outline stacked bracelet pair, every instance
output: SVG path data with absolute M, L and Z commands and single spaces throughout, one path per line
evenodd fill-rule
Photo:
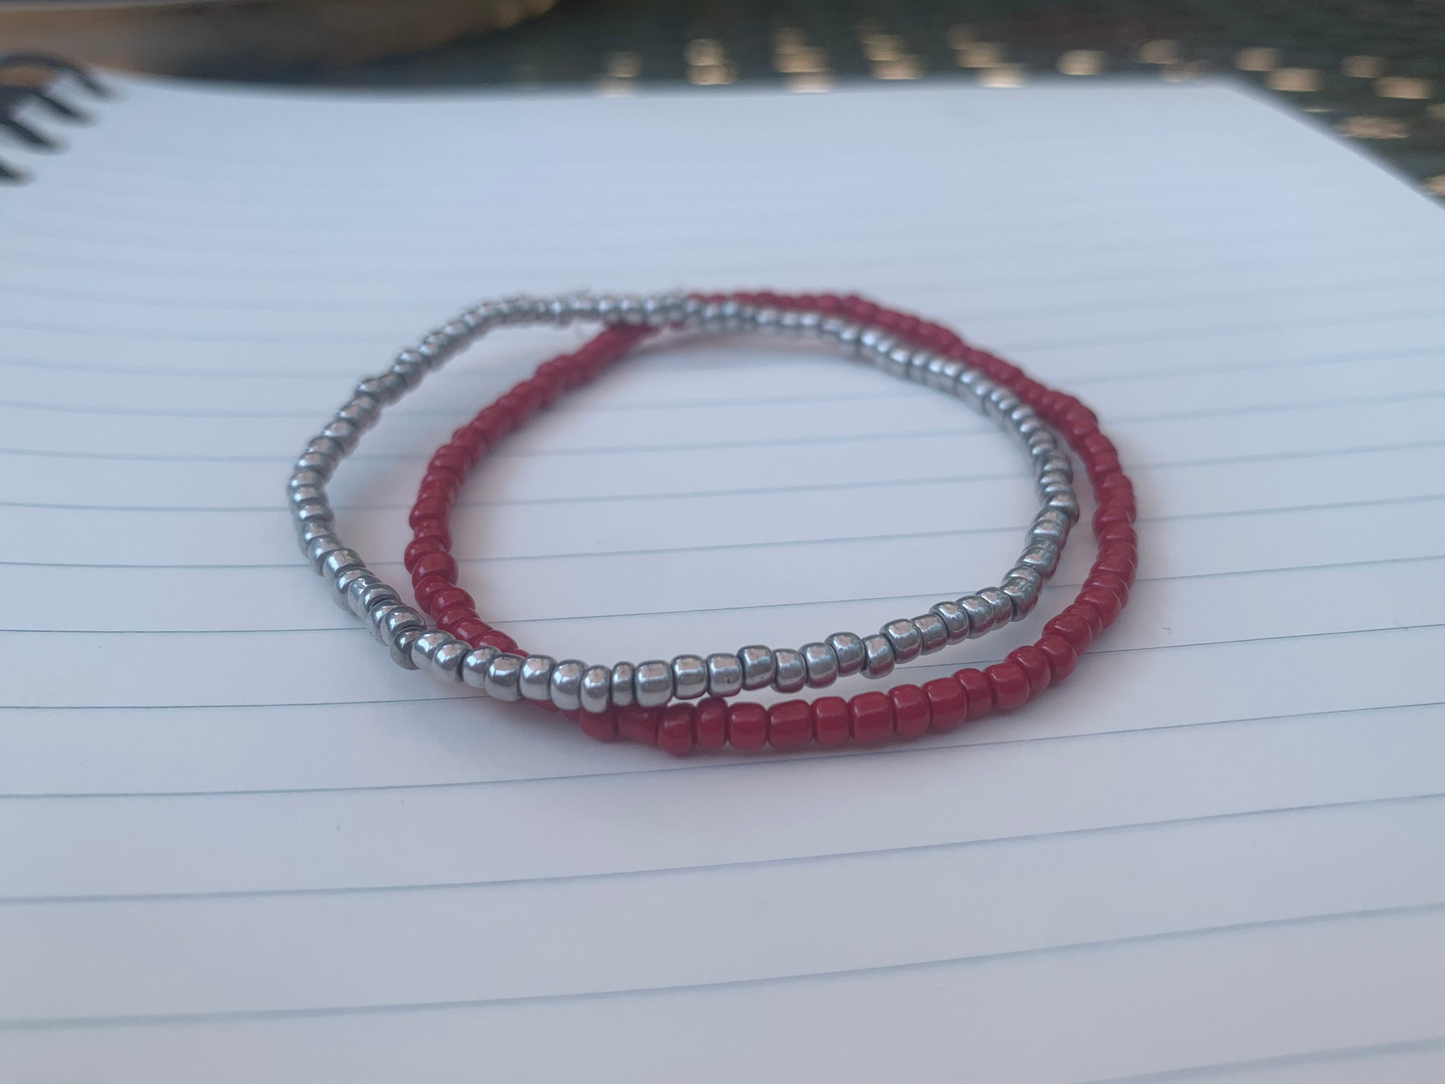
M 503 700 L 527 700 L 572 716 L 595 738 L 632 737 L 681 753 L 696 747 L 789 748 L 815 740 L 822 745 L 947 729 L 994 709 L 1011 710 L 1072 671 L 1076 656 L 1117 616 L 1128 597 L 1137 559 L 1132 488 L 1092 413 L 1078 401 L 1034 382 L 1010 364 L 967 346 L 949 330 L 851 297 L 737 294 L 713 296 L 515 298 L 476 305 L 399 356 L 387 372 L 366 380 L 297 461 L 289 496 L 306 557 L 334 586 L 337 601 L 367 622 L 398 664 Z M 560 394 L 590 380 L 642 339 L 666 328 L 723 333 L 759 332 L 829 341 L 885 371 L 954 394 L 1012 434 L 1029 456 L 1042 507 L 1027 530 L 1025 548 L 998 585 L 937 603 L 924 615 L 887 622 L 874 636 L 837 633 L 794 650 L 751 645 L 739 650 L 607 666 L 521 653 L 515 642 L 480 619 L 471 596 L 457 585 L 449 522 L 452 502 L 483 454 Z M 421 610 L 436 617 L 433 628 L 337 537 L 324 483 L 382 411 L 479 335 L 502 325 L 567 324 L 575 320 L 600 320 L 607 328 L 578 352 L 550 360 L 457 431 L 431 459 L 410 517 L 414 535 L 404 557 Z M 995 666 L 881 692 L 762 706 L 728 699 L 745 690 L 770 688 L 783 693 L 825 687 L 844 675 L 884 678 L 899 664 L 999 628 L 1032 612 L 1079 514 L 1071 462 L 1055 432 L 1083 459 L 1099 501 L 1093 524 L 1100 554 L 1076 602 L 1046 625 L 1044 637 Z

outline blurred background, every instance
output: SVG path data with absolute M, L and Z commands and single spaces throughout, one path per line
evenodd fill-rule
M 800 92 L 824 92 L 840 80 L 965 78 L 1004 88 L 1040 78 L 1088 78 L 1120 72 L 1150 79 L 1187 80 L 1218 72 L 1235 73 L 1382 158 L 1438 198 L 1445 199 L 1445 0 L 909 0 L 791 0 L 374 0 L 0 0 L 0 39 L 6 51 L 43 51 L 102 66 L 204 79 L 361 87 L 438 86 L 569 87 L 623 95 L 648 85 L 770 83 Z M 13 63 L 4 78 L 12 82 L 34 81 L 40 74 Z

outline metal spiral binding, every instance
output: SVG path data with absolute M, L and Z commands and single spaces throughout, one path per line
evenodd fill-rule
M 91 119 L 88 114 L 51 93 L 49 85 L 36 87 L 5 84 L 0 86 L 0 127 L 23 146 L 40 151 L 59 151 L 63 145 L 51 136 L 16 116 L 20 107 L 31 101 L 37 102 L 55 118 L 75 123 L 84 123 Z M 62 58 L 42 53 L 17 52 L 0 55 L 0 79 L 7 70 L 22 68 L 41 68 L 58 75 L 68 75 L 93 97 L 108 98 L 111 92 L 85 69 Z M 22 183 L 29 178 L 26 173 L 0 159 L 0 183 Z

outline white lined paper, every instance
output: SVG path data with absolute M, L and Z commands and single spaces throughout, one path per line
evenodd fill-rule
M 1 208 L 0 393 L 0 595 L 7 598 L 0 750 L 0 962 L 26 981 L 0 989 L 0 1058 L 29 1078 L 181 1079 L 200 1057 L 238 1078 L 302 1079 L 298 1058 L 362 1079 L 1082 1079 L 1183 1072 L 1229 1080 L 1388 1065 L 1426 1077 L 1440 1068 L 1438 847 L 1445 765 L 1439 404 L 1445 336 L 1439 211 L 1351 153 L 1228 88 L 1109 85 L 1001 93 L 943 85 L 798 98 L 746 92 L 615 101 L 518 95 L 409 101 L 190 89 L 127 80 L 125 99 Z M 300 567 L 278 499 L 287 459 L 358 375 L 472 293 L 762 282 L 861 289 L 943 317 L 1098 407 L 1137 480 L 1144 560 L 1129 611 L 1065 689 L 1020 713 L 902 748 L 676 762 L 447 692 L 388 666 Z M 646 353 L 517 437 L 463 498 L 457 552 L 486 613 L 542 651 L 599 658 L 809 639 L 968 589 L 1009 558 L 1030 503 L 1011 450 L 957 405 L 805 351 L 687 343 Z M 396 575 L 408 494 L 437 436 L 574 333 L 500 336 L 390 413 L 332 487 L 348 532 L 371 561 Z M 1035 634 L 1043 614 L 1010 633 L 907 668 L 905 681 L 996 658 Z M 1081 537 L 1042 608 L 1088 567 Z M 438 145 L 437 134 L 464 122 L 478 139 Z M 878 130 L 876 151 L 854 149 L 860 124 Z

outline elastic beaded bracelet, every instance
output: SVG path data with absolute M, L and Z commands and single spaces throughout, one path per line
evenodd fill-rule
M 886 693 L 860 693 L 847 702 L 838 697 L 788 701 L 772 707 L 713 698 L 646 709 L 636 704 L 592 710 L 564 710 L 587 734 L 602 741 L 622 737 L 659 746 L 676 756 L 731 743 L 736 749 L 794 749 L 814 741 L 826 746 L 848 741 L 868 742 L 950 729 L 993 710 L 1010 711 L 1072 673 L 1079 653 L 1119 614 L 1135 575 L 1132 487 L 1107 457 L 1113 456 L 1113 446 L 1099 437 L 1091 415 L 1074 414 L 1072 428 L 1087 447 L 1083 453 L 1109 512 L 1099 511 L 1096 527 L 1108 533 L 1084 590 L 1096 593 L 1094 603 L 1079 604 L 1049 624 L 1038 643 L 1013 651 L 1003 663 L 981 670 L 967 669 L 922 685 L 897 685 Z M 429 611 L 439 614 L 438 628 L 464 638 L 468 629 L 489 629 L 477 616 L 470 595 L 433 573 L 418 577 L 417 594 Z M 428 554 L 450 546 L 449 515 L 427 508 L 415 519 L 416 535 L 405 558 L 412 569 Z M 582 349 L 610 362 L 640 335 L 604 334 Z M 459 480 L 448 465 L 443 477 L 421 486 L 444 482 L 451 500 L 470 467 L 459 468 Z M 450 445 L 467 445 L 466 426 L 456 432 Z M 571 360 L 565 356 L 541 366 L 539 373 Z M 768 303 L 786 306 L 794 300 L 767 295 Z M 906 321 L 909 317 L 878 309 L 880 315 Z M 857 298 L 838 305 L 867 305 Z M 535 702 L 538 707 L 553 708 L 551 703 Z
M 1018 563 L 1004 576 L 1001 586 L 940 603 L 919 618 L 894 620 L 870 637 L 840 633 L 797 650 L 750 646 L 738 652 L 601 666 L 537 655 L 522 657 L 484 643 L 477 648 L 444 632 L 426 632 L 419 614 L 394 600 L 379 605 L 387 586 L 367 576 L 363 561 L 337 538 L 314 451 L 309 449 L 292 480 L 291 498 L 307 555 L 321 571 L 373 593 L 367 615 L 400 664 L 422 667 L 446 680 L 459 679 L 500 699 L 549 701 L 557 707 L 660 706 L 676 696 L 685 699 L 771 686 L 782 693 L 829 685 L 839 677 L 860 672 L 873 679 L 888 675 L 895 665 L 1026 616 L 1036 603 L 1041 586 L 1056 566 L 1067 531 L 1078 514 L 1069 460 L 1032 408 L 970 366 L 945 358 L 877 325 L 846 320 L 817 309 L 784 308 L 734 296 L 716 302 L 696 297 L 664 296 L 637 300 L 562 298 L 484 304 L 404 353 L 389 373 L 363 382 L 317 441 L 334 443 L 333 456 L 348 454 L 385 403 L 399 397 L 464 343 L 471 324 L 480 332 L 494 323 L 566 323 L 579 316 L 649 328 L 686 327 L 721 332 L 755 331 L 833 339 L 893 375 L 914 379 L 954 394 L 1016 436 L 1030 455 L 1042 504 Z M 447 507 L 446 495 L 488 443 L 556 397 L 573 375 L 588 378 L 616 354 L 605 347 L 594 360 L 548 363 L 554 367 L 516 386 L 469 428 L 463 444 L 443 449 L 433 461 L 412 518 L 414 526 Z M 424 554 L 410 569 L 417 585 L 433 575 L 454 582 L 457 566 L 447 553 Z

